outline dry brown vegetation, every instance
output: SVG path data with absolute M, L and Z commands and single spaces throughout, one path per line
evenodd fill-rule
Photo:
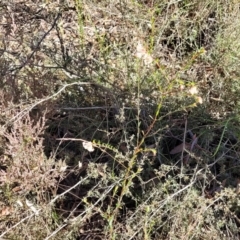
M 235 0 L 181 1 L 106 1 L 65 0 L 61 1 L 40 0 L 10 1 L 2 0 L 0 4 L 0 184 L 0 239 L 146 239 L 239 239 L 240 211 L 239 193 L 240 185 L 240 139 L 239 118 L 240 100 L 239 96 L 240 14 L 239 2 Z

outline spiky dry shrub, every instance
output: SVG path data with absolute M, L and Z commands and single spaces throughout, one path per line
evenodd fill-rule
M 50 234 L 56 223 L 52 214 L 54 211 L 49 204 L 50 199 L 56 194 L 58 182 L 64 175 L 65 166 L 62 161 L 56 162 L 54 156 L 47 158 L 44 153 L 43 140 L 43 135 L 45 127 L 45 120 L 44 115 L 36 122 L 31 119 L 28 113 L 19 119 L 9 122 L 10 119 L 16 117 L 21 109 L 17 109 L 14 106 L 2 108 L 1 119 L 6 122 L 1 127 L 1 145 L 2 149 L 0 161 L 1 165 L 1 175 L 0 179 L 1 191 L 1 223 L 1 234 L 5 235 L 9 238 L 14 238 L 18 235 L 24 238 L 35 239 L 39 237 L 41 239 Z M 40 226 L 47 226 L 44 229 Z

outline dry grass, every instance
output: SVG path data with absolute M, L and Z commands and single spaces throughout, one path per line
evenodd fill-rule
M 240 209 L 239 196 L 239 158 L 239 70 L 239 3 L 222 1 L 96 1 L 71 0 L 67 1 L 30 1 L 0 2 L 0 74 L 0 110 L 0 239 L 201 239 L 239 239 Z

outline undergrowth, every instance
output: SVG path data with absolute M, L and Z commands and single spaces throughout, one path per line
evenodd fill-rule
M 239 239 L 240 209 L 239 194 L 240 190 L 239 161 L 239 102 L 239 5 L 238 1 L 154 1 L 95 1 L 73 0 L 60 2 L 43 0 L 35 1 L 1 1 L 0 6 L 1 19 L 0 64 L 1 77 L 0 102 L 0 239 L 191 239 Z

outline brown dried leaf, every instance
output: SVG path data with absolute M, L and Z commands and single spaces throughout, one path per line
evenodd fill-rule
M 192 146 L 188 143 L 182 143 L 178 145 L 170 151 L 170 154 L 176 154 L 181 152 L 185 149 L 189 150 L 191 147 Z
M 5 216 L 11 214 L 12 210 L 12 208 L 7 206 L 8 207 L 3 208 L 1 211 L 0 216 Z

